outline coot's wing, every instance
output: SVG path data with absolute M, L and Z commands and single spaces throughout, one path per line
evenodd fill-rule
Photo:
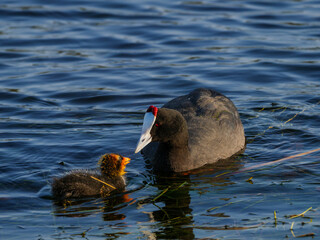
M 204 166 L 202 165 L 213 163 L 221 159 L 226 159 L 241 151 L 245 146 L 245 140 L 243 127 L 238 113 L 236 108 L 230 99 L 219 93 L 208 89 L 197 89 L 186 95 L 173 99 L 163 106 L 164 107 L 178 110 L 183 115 L 187 122 L 189 134 L 190 166 L 192 163 L 194 168 Z

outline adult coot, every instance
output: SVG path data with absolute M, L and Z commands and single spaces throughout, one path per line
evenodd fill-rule
M 182 172 L 198 168 L 208 164 L 212 164 L 220 160 L 229 158 L 242 152 L 245 147 L 245 139 L 244 130 L 237 109 L 229 98 L 213 90 L 201 88 L 193 91 L 187 95 L 175 98 L 167 103 L 161 108 L 150 106 L 145 114 L 141 136 L 139 140 L 135 151 L 136 153 L 144 148 L 143 153 L 148 158 L 152 160 L 153 167 L 155 171 L 166 172 Z M 158 142 L 154 143 L 148 144 L 151 142 Z
M 63 200 L 71 198 L 76 198 L 101 195 L 101 196 L 105 196 L 114 190 L 121 191 L 125 190 L 125 179 L 122 177 L 125 173 L 125 166 L 129 163 L 130 159 L 121 156 L 116 154 L 105 154 L 99 159 L 101 174 L 97 171 L 82 169 L 78 170 L 74 170 L 70 172 L 64 176 L 60 178 L 54 178 L 52 185 L 52 193 L 54 198 L 58 200 Z

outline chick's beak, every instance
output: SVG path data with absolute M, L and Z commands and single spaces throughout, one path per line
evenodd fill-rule
M 126 165 L 129 163 L 131 159 L 126 157 L 123 157 L 123 160 L 122 160 L 125 166 Z

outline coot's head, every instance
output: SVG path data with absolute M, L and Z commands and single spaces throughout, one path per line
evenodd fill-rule
M 125 170 L 126 165 L 130 162 L 130 158 L 127 158 L 120 155 L 111 153 L 112 154 L 105 154 L 102 156 L 101 157 L 99 161 L 102 174 L 104 174 L 111 177 L 120 176 L 124 175 L 126 173 Z
M 187 140 L 187 136 L 186 136 L 181 133 L 187 133 L 187 126 L 185 121 L 181 114 L 177 111 L 172 109 L 162 108 L 158 108 L 154 106 L 150 106 L 147 110 L 145 114 L 142 128 L 141 135 L 136 148 L 135 153 L 138 153 L 140 151 L 151 142 L 166 142 L 179 141 L 183 138 L 186 138 L 182 140 Z

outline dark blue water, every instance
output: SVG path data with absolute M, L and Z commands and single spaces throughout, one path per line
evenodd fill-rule
M 252 0 L 238 1 L 117 1 L 87 0 L 71 1 L 3 0 L 0 6 L 0 239 L 136 239 L 195 239 L 282 239 L 314 233 L 316 238 L 320 236 L 320 152 L 248 172 L 234 175 L 219 175 L 320 147 L 320 2 L 315 0 L 285 1 Z M 207 172 L 192 175 L 188 178 L 159 179 L 152 175 L 140 154 L 133 154 L 140 132 L 144 112 L 150 104 L 160 106 L 175 97 L 199 87 L 214 88 L 232 99 L 240 112 L 248 140 L 246 152 L 236 160 Z M 74 203 L 69 206 L 57 206 L 50 198 L 50 183 L 53 177 L 75 168 L 94 168 L 101 154 L 115 151 L 133 159 L 127 169 L 128 192 L 124 195 L 113 196 L 106 199 L 91 199 Z M 290 219 L 290 215 L 301 213 L 312 207 L 304 216 Z M 253 176 L 251 184 L 245 180 Z

